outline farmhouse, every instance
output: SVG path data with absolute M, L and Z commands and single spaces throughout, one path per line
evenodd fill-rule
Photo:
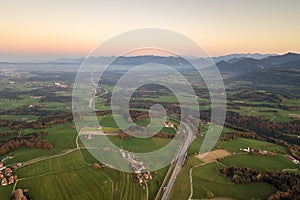
M 259 155 L 273 155 L 274 153 L 270 151 L 263 150 L 259 150 L 254 148 L 246 147 L 248 148 L 242 148 L 239 150 L 246 152 Z
M 8 182 L 7 184 L 7 179 L 5 178 L 4 177 L 1 181 L 1 185 L 3 186 L 7 186 Z
M 7 176 L 11 176 L 12 174 L 12 170 L 10 168 L 6 168 L 5 171 L 5 175 Z
M 164 125 L 165 127 L 169 127 L 174 128 L 174 124 L 170 122 L 165 122 Z
M 297 164 L 299 164 L 299 160 L 298 160 L 293 157 L 289 155 L 285 156 L 294 163 Z
M 10 178 L 9 176 L 8 184 L 14 184 L 15 182 L 15 180 L 13 176 L 11 176 Z

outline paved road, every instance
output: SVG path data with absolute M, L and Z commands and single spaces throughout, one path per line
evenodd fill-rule
M 185 122 L 181 122 L 182 124 L 185 128 L 187 136 L 185 140 L 181 146 L 175 159 L 174 168 L 165 188 L 163 192 L 162 191 L 162 195 L 161 199 L 163 200 L 166 200 L 170 198 L 170 194 L 174 185 L 176 178 L 185 160 L 186 153 L 194 138 L 194 135 L 191 128 Z
M 97 90 L 96 88 L 94 91 L 94 97 L 91 97 L 89 101 L 89 108 L 93 109 L 93 110 L 97 111 L 99 110 L 95 108 L 95 105 L 93 105 L 94 98 L 96 97 L 100 97 L 104 95 L 108 94 L 108 90 L 104 88 L 101 89 L 105 89 L 103 90 L 105 91 L 100 94 L 96 96 Z M 90 80 L 95 87 L 98 88 L 98 85 L 94 82 L 92 78 Z

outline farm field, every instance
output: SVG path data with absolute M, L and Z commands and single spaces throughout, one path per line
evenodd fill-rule
M 11 196 L 12 188 L 13 190 L 13 185 L 9 185 L 5 187 L 0 187 L 0 195 L 1 199 L 6 200 L 6 199 L 9 200 Z
M 188 199 L 190 194 L 190 179 L 189 175 L 190 169 L 191 168 L 199 165 L 203 163 L 199 159 L 192 157 L 191 157 L 189 155 L 187 163 L 182 167 L 182 168 L 176 179 L 176 181 L 174 185 L 174 189 L 172 190 L 170 198 L 171 199 L 177 200 Z M 186 192 L 181 192 L 184 191 Z
M 66 123 L 68 124 L 63 124 L 53 125 L 48 128 L 44 129 L 40 129 L 40 131 L 45 131 L 49 133 L 49 134 L 45 136 L 45 140 L 46 139 L 53 145 L 53 149 L 49 150 L 37 149 L 31 148 L 27 148 L 23 147 L 18 149 L 11 152 L 10 151 L 10 155 L 14 155 L 14 158 L 7 161 L 6 164 L 9 164 L 17 162 L 24 162 L 35 158 L 53 155 L 68 149 L 72 149 L 76 148 L 76 144 L 75 141 L 77 134 L 76 130 L 72 128 L 68 127 L 74 125 L 71 123 Z M 36 130 L 30 129 L 26 129 L 22 130 L 22 135 L 25 135 L 29 133 L 36 132 Z
M 31 195 L 38 199 L 51 199 L 55 196 L 55 199 L 112 199 L 112 197 L 115 199 L 145 199 L 145 191 L 136 182 L 135 184 L 132 177 L 130 174 L 121 172 L 108 168 L 104 168 L 100 170 L 96 170 L 90 165 L 83 162 L 79 150 L 73 152 L 62 156 L 41 161 L 21 168 L 17 170 L 18 176 L 22 179 L 18 181 L 17 187 L 29 189 Z M 87 161 L 95 161 L 93 157 L 89 157 Z M 85 150 L 83 152 L 85 158 L 88 154 Z
M 192 199 L 202 199 L 210 197 L 208 196 L 219 197 L 227 197 L 235 199 L 249 199 L 253 198 L 258 199 L 265 199 L 277 190 L 274 187 L 265 183 L 257 183 L 245 184 L 237 185 L 228 180 L 223 176 L 219 175 L 217 171 L 218 167 L 219 167 L 217 163 L 211 163 L 201 166 L 194 169 L 192 174 L 193 178 L 193 194 Z
M 293 115 L 297 115 L 300 114 L 300 111 L 289 111 L 281 109 L 265 107 L 252 107 L 240 106 L 240 109 L 228 109 L 239 113 L 242 115 L 247 116 L 261 116 L 274 122 L 286 122 L 291 120 Z M 259 102 L 267 104 L 267 102 Z M 255 101 L 253 104 L 255 105 Z
M 84 166 L 84 164 L 81 158 L 79 150 L 75 150 L 75 151 L 65 155 L 48 159 L 31 164 L 28 166 L 25 165 L 24 167 L 18 169 L 17 171 L 19 178 L 29 177 L 33 176 L 37 176 L 49 173 L 50 172 L 57 172 L 66 170 L 71 169 L 69 170 L 80 168 Z
M 220 160 L 220 162 L 228 166 L 232 165 L 237 166 L 246 167 L 254 169 L 263 170 L 272 170 L 276 171 L 278 170 L 280 171 L 284 169 L 296 168 L 298 166 L 281 154 L 278 154 L 274 156 L 266 156 L 254 155 L 244 154 L 240 154 L 238 155 L 234 155 L 229 157 L 223 158 L 225 159 Z
M 248 148 L 246 147 L 254 148 L 259 150 L 263 150 L 272 151 L 279 153 L 287 154 L 287 150 L 285 147 L 277 145 L 277 144 L 252 139 L 240 138 L 236 138 L 230 141 L 217 141 L 219 142 L 215 145 L 220 148 L 224 148 L 230 151 L 238 153 L 243 151 L 239 150 L 242 148 Z
M 19 181 L 16 188 L 28 188 L 32 196 L 37 199 L 95 199 L 93 198 L 102 199 L 112 199 L 112 184 L 108 178 L 103 172 L 99 172 L 88 166 L 80 169 L 70 170 L 66 169 L 65 171 L 51 174 L 39 177 L 35 177 L 24 180 Z
M 149 195 L 149 199 L 154 199 L 157 193 L 159 188 L 159 184 L 161 184 L 169 167 L 169 166 L 166 167 L 161 169 L 153 172 L 151 172 L 152 178 L 152 180 L 148 181 L 147 186 L 148 184 Z M 99 162 L 86 150 L 81 150 L 82 155 L 85 162 L 92 164 L 92 163 Z M 108 170 L 108 168 L 104 168 L 104 170 Z M 109 176 L 110 174 L 108 171 L 107 175 Z
M 38 118 L 38 116 L 32 115 L 0 115 L 0 119 L 13 120 L 22 120 L 23 117 L 23 119 L 26 118 L 29 120 L 37 120 Z
M 141 153 L 150 152 L 158 149 L 165 146 L 166 145 L 171 141 L 171 139 L 161 138 L 134 138 L 136 137 L 129 138 L 125 140 L 120 139 L 119 136 L 108 136 L 109 139 L 116 145 L 123 148 L 124 149 L 133 152 L 137 152 Z

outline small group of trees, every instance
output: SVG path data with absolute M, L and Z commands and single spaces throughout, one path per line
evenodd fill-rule
M 228 132 L 226 133 L 222 136 L 220 138 L 221 141 L 229 141 L 240 137 L 250 139 L 258 139 L 258 137 L 256 133 L 252 132 L 245 132 L 238 131 L 234 132 Z
M 2 132 L 0 133 L 0 137 L 5 137 L 10 136 L 17 135 L 17 131 L 5 131 L 7 132 Z
M 35 133 L 28 134 L 24 136 L 18 137 L 16 137 L 7 141 L 1 143 L 0 148 L 0 154 L 2 155 L 10 152 L 20 147 L 28 147 L 32 148 L 45 149 L 49 150 L 53 148 L 53 146 L 47 141 L 42 138 L 49 133 L 45 132 L 33 132 Z
M 278 191 L 278 192 L 272 195 L 269 199 L 275 200 L 276 199 L 295 199 L 300 196 L 300 175 L 295 173 L 283 172 L 265 171 L 263 172 L 258 170 L 242 167 L 229 166 L 231 167 L 225 167 L 218 170 L 236 184 L 242 184 L 254 182 L 265 182 L 274 186 Z M 290 198 L 283 198 L 288 197 Z

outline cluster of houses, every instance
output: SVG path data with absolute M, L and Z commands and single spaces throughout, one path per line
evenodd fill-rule
M 249 153 L 259 155 L 271 156 L 275 154 L 271 151 L 264 150 L 260 150 L 253 148 L 248 147 L 246 148 L 242 148 L 239 150 Z
M 300 163 L 299 160 L 298 160 L 293 157 L 289 155 L 287 155 L 285 156 L 295 164 L 299 164 Z
M 54 84 L 54 86 L 63 88 L 67 88 L 67 85 L 57 82 L 52 83 Z
M 163 125 L 164 123 L 164 127 L 168 127 L 175 128 L 174 124 L 170 122 L 164 122 Z
M 163 123 L 164 127 L 169 127 L 175 129 L 176 132 L 178 132 L 178 126 L 173 124 L 174 123 L 169 122 L 165 122 Z
M 1 162 L 0 165 L 0 174 L 1 186 L 6 186 L 10 184 L 14 184 L 16 179 L 17 179 L 17 177 L 15 173 L 10 167 L 7 167 L 4 165 L 5 164 Z
M 147 181 L 152 179 L 152 177 L 150 171 L 146 171 L 148 172 L 136 173 L 135 174 L 135 181 L 139 183 L 140 185 L 141 187 L 143 183 L 143 180 Z
M 122 157 L 128 161 L 131 168 L 133 169 L 134 173 L 134 180 L 140 184 L 142 186 L 143 181 L 149 180 L 153 179 L 152 178 L 150 171 L 145 172 L 145 168 L 146 169 L 144 164 L 142 161 L 138 161 L 133 155 L 128 152 L 124 150 L 120 149 L 119 151 Z
M 119 151 L 122 157 L 128 161 L 131 168 L 132 168 L 135 174 L 140 173 L 144 170 L 146 169 L 143 162 L 142 161 L 138 161 L 134 156 L 135 155 L 133 155 L 128 152 L 124 150 L 120 149 Z

